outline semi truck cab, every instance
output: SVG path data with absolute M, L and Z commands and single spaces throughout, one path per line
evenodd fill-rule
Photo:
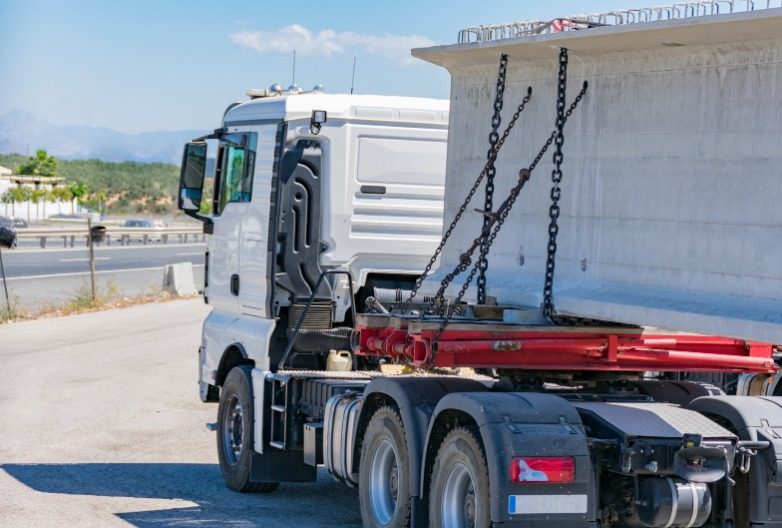
M 201 400 L 214 399 L 229 369 L 238 362 L 253 362 L 259 369 L 270 370 L 282 351 L 274 346 L 275 330 L 280 344 L 312 296 L 300 339 L 317 342 L 312 346 L 299 348 L 319 349 L 317 353 L 294 349 L 289 366 L 325 369 L 328 345 L 345 345 L 343 326 L 351 325 L 349 286 L 365 297 L 378 293 L 391 294 L 416 278 L 441 236 L 449 102 L 433 99 L 329 94 L 268 92 L 226 110 L 221 128 L 186 145 L 179 206 L 203 222 L 208 236 L 204 296 L 213 311 L 205 322 L 200 355 Z M 206 176 L 214 177 L 212 197 L 205 197 L 203 189 Z M 328 276 L 314 289 L 323 272 L 339 270 L 348 273 Z M 212 210 L 207 217 L 200 210 Z M 207 175 L 207 166 L 215 168 Z

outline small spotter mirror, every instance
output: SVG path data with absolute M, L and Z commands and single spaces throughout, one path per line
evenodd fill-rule
M 318 135 L 321 129 L 323 123 L 327 122 L 327 112 L 324 110 L 313 110 L 310 123 L 310 132 L 314 135 Z

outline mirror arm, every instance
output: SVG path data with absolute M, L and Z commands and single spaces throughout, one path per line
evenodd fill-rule
M 226 133 L 227 129 L 225 128 L 220 128 L 214 130 L 212 134 L 205 135 L 195 139 L 190 142 L 198 142 L 203 141 L 209 139 L 220 139 Z
M 195 211 L 183 211 L 185 215 L 186 215 L 199 221 L 203 223 L 203 234 L 213 234 L 213 222 L 212 218 L 202 215 Z
M 205 135 L 194 139 L 193 138 L 192 142 L 197 142 L 204 141 L 210 139 L 216 139 L 222 142 L 232 146 L 240 147 L 245 148 L 247 144 L 236 142 L 226 138 L 226 136 L 230 135 L 226 127 L 222 127 L 224 128 L 215 129 L 212 134 Z

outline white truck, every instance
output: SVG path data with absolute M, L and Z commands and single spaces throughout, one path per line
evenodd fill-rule
M 203 222 L 208 241 L 205 298 L 213 308 L 204 325 L 199 364 L 202 401 L 219 402 L 216 428 L 220 467 L 228 487 L 238 491 L 274 492 L 280 482 L 314 481 L 318 465 L 349 486 L 357 486 L 364 526 L 665 528 L 782 526 L 782 398 L 777 396 L 782 317 L 779 304 L 779 156 L 780 108 L 774 97 L 782 83 L 782 10 L 711 14 L 732 2 L 695 2 L 669 8 L 469 30 L 459 45 L 413 51 L 418 56 L 449 68 L 453 78 L 450 108 L 441 101 L 344 95 L 268 93 L 228 109 L 220 129 L 185 146 L 178 206 Z M 210 150 L 216 151 L 213 214 L 199 214 Z M 410 374 L 389 373 L 393 362 L 413 368 Z M 738 166 L 747 186 L 731 184 Z M 540 28 L 579 29 L 546 33 Z

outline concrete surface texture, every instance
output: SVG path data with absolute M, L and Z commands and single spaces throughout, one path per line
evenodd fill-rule
M 198 401 L 197 356 L 201 324 L 209 309 L 199 300 L 187 300 L 0 326 L 0 526 L 19 527 L 82 526 L 171 526 L 175 525 L 292 527 L 297 526 L 361 526 L 356 492 L 336 483 L 321 471 L 317 484 L 284 484 L 271 495 L 238 494 L 224 487 L 218 467 L 214 435 L 204 425 L 215 420 L 216 406 Z
M 586 79 L 589 92 L 566 126 L 554 304 L 563 313 L 684 330 L 782 343 L 782 210 L 779 206 L 782 157 L 779 140 L 782 129 L 782 8 L 753 13 L 594 29 L 518 39 L 441 47 L 416 51 L 416 55 L 449 68 L 452 78 L 445 222 L 447 226 L 485 163 L 500 53 L 510 54 L 501 132 L 530 85 L 533 97 L 498 157 L 495 208 L 506 198 L 521 168 L 528 166 L 554 128 L 558 47 L 569 47 L 568 105 Z M 502 303 L 539 307 L 543 286 L 551 197 L 552 147 L 528 182 L 491 251 L 487 291 Z M 471 211 L 484 205 L 481 189 L 442 256 L 449 270 L 440 270 L 428 289 L 459 261 L 459 256 L 480 232 L 481 215 Z

